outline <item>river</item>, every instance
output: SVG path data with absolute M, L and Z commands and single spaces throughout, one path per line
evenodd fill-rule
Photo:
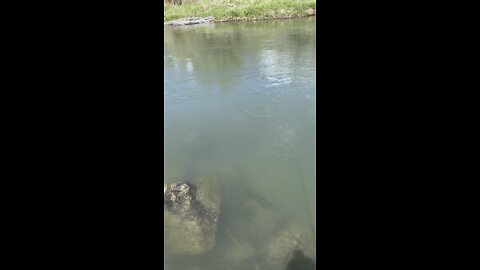
M 181 27 L 165 27 L 164 38 L 164 180 L 166 184 L 181 180 L 195 179 L 197 175 L 215 175 L 222 185 L 223 201 L 217 243 L 218 248 L 228 248 L 227 242 L 233 238 L 248 239 L 246 226 L 234 226 L 242 223 L 243 216 L 236 214 L 239 202 L 250 196 L 264 202 L 279 220 L 288 221 L 292 220 L 309 228 L 314 238 L 316 221 L 315 196 L 316 169 L 315 164 L 316 136 L 316 17 L 298 19 L 251 22 L 196 25 Z M 241 266 L 222 266 L 214 263 L 216 250 L 209 254 L 192 258 L 166 260 L 166 268 L 170 270 L 211 269 L 254 269 L 260 265 L 246 262 Z M 253 250 L 260 250 L 263 243 L 251 239 L 249 243 Z

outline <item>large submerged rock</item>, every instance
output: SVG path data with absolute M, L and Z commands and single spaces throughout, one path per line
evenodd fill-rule
M 264 248 L 263 252 L 265 261 L 268 266 L 273 269 L 285 269 L 288 264 L 301 255 L 310 260 L 315 261 L 315 245 L 314 236 L 309 231 L 306 226 L 296 223 L 288 224 L 268 241 Z
M 201 255 L 206 253 L 212 249 L 215 245 L 218 219 L 220 212 L 220 191 L 217 182 L 214 178 L 203 178 L 196 185 L 186 182 L 181 182 L 168 185 L 164 185 L 164 219 L 165 251 L 167 255 Z

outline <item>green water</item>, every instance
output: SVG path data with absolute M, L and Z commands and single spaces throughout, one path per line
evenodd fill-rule
M 208 269 L 254 269 L 261 266 L 252 259 L 241 266 L 222 266 L 220 261 L 215 261 L 220 251 L 239 245 L 233 242 L 246 241 L 258 257 L 266 240 L 252 235 L 252 229 L 246 229 L 249 225 L 239 225 L 246 220 L 238 211 L 239 204 L 251 197 L 264 204 L 273 215 L 281 221 L 276 228 L 292 220 L 312 230 L 316 221 L 315 213 L 316 73 L 316 50 L 315 17 L 306 19 L 242 23 L 201 25 L 182 27 L 165 27 L 164 40 L 164 107 L 165 183 L 183 180 L 193 181 L 197 176 L 210 175 L 217 177 L 222 188 L 223 203 L 218 232 L 216 250 L 202 256 L 166 260 L 166 268 L 171 270 Z

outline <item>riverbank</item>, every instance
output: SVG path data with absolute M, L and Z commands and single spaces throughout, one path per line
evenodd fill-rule
M 164 22 L 182 18 L 195 17 L 213 17 L 213 22 L 220 22 L 244 20 L 259 20 L 302 17 L 311 16 L 316 14 L 316 0 L 223 0 L 183 0 L 182 5 L 175 5 L 170 2 L 173 0 L 164 0 Z

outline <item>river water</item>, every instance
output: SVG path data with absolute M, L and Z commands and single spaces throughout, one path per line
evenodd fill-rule
M 180 27 L 164 27 L 164 153 L 165 183 L 191 179 L 203 175 L 215 175 L 221 183 L 223 202 L 217 238 L 217 248 L 228 249 L 228 242 L 237 242 L 248 237 L 245 226 L 234 226 L 242 223 L 244 216 L 236 214 L 239 203 L 249 198 L 257 200 L 283 222 L 294 221 L 309 228 L 314 239 L 316 218 L 315 204 L 316 98 L 316 26 L 315 17 L 301 19 L 200 25 Z M 262 266 L 257 263 L 238 266 L 219 265 L 215 260 L 215 250 L 209 254 L 192 258 L 172 259 L 166 258 L 166 268 L 170 270 L 209 269 L 254 269 Z M 249 245 L 254 251 L 261 250 L 264 239 L 256 241 L 252 236 Z

